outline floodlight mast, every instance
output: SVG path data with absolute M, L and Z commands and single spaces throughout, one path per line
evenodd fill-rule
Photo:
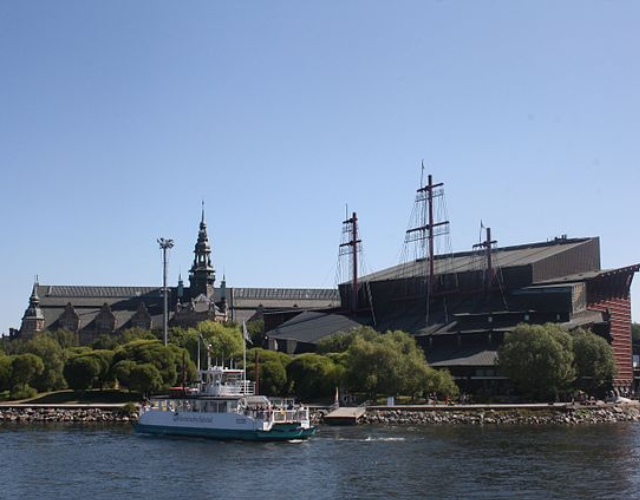
M 167 277 L 168 264 L 167 251 L 173 247 L 174 243 L 172 239 L 159 238 L 157 241 L 161 250 L 163 251 L 163 331 L 164 345 L 168 345 L 168 300 Z

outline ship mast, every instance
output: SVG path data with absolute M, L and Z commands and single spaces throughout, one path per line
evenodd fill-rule
M 473 248 L 481 248 L 485 249 L 486 262 L 487 266 L 487 279 L 485 285 L 486 292 L 492 289 L 495 279 L 495 270 L 493 265 L 492 256 L 493 245 L 497 244 L 497 241 L 491 239 L 491 228 L 487 226 L 486 231 L 486 237 L 484 241 L 480 243 L 473 246 Z
M 351 255 L 352 275 L 352 287 L 351 310 L 352 314 L 356 314 L 358 306 L 358 257 L 359 245 L 361 241 L 358 237 L 358 221 L 356 212 L 353 212 L 351 218 L 346 219 L 343 223 L 343 234 L 348 235 L 349 240 L 341 244 L 340 245 L 340 256 L 347 254 Z
M 434 205 L 434 200 L 444 195 L 443 189 L 439 189 L 445 184 L 441 183 L 434 184 L 432 175 L 428 175 L 428 180 L 425 186 L 421 180 L 421 186 L 417 191 L 416 200 L 416 204 L 420 207 L 419 214 L 418 226 L 407 230 L 405 237 L 405 244 L 418 241 L 423 249 L 420 258 L 427 259 L 429 263 L 427 281 L 427 287 L 429 295 L 433 294 L 435 283 L 435 237 L 448 234 L 449 225 L 449 221 L 443 221 L 435 222 Z M 424 164 L 422 168 L 424 172 Z

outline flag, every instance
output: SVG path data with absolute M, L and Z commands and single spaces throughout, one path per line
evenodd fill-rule
M 249 335 L 245 321 L 243 321 L 242 325 L 244 340 L 251 345 L 253 345 L 253 343 L 250 338 Z

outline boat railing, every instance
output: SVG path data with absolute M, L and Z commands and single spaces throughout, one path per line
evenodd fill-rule
M 255 383 L 251 381 L 233 381 L 235 382 L 223 384 L 209 384 L 205 386 L 205 394 L 220 396 L 251 396 L 255 394 Z
M 308 408 L 304 407 L 296 407 L 288 409 L 285 407 L 278 409 L 273 410 L 274 421 L 277 423 L 284 422 L 298 422 L 309 419 L 309 413 Z

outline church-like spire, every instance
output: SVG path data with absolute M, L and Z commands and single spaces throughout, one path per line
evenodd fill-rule
M 21 335 L 29 336 L 40 331 L 44 328 L 45 320 L 44 315 L 40 307 L 40 299 L 37 292 L 39 284 L 36 278 L 33 286 L 32 293 L 29 300 L 29 306 L 25 312 L 22 321 L 20 332 Z
M 220 294 L 222 300 L 226 300 L 226 273 L 223 272 L 223 277 L 220 286 L 221 291 Z
M 199 228 L 198 237 L 194 251 L 194 259 L 189 278 L 191 290 L 191 297 L 194 298 L 202 294 L 208 297 L 213 297 L 215 278 L 215 270 L 211 262 L 211 248 L 208 239 L 204 208 L 204 200 L 202 203 L 202 216 Z
M 184 295 L 184 284 L 181 273 L 179 273 L 178 282 L 177 292 L 178 302 L 181 302 Z

